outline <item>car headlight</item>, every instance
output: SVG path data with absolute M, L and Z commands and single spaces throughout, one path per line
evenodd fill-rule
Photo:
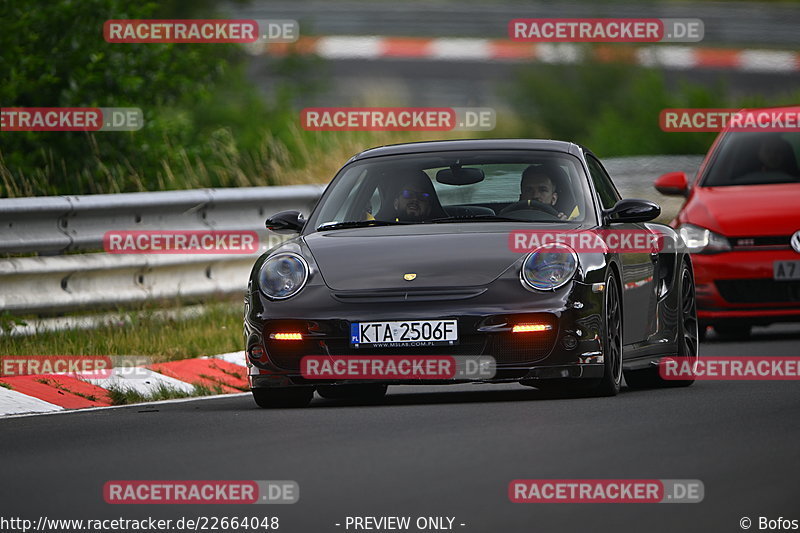
M 730 251 L 731 247 L 729 241 L 723 236 L 701 227 L 689 224 L 679 226 L 678 231 L 687 248 L 690 253 L 716 253 Z
M 293 253 L 279 253 L 269 258 L 262 264 L 259 274 L 259 283 L 260 289 L 265 296 L 272 299 L 285 299 L 295 295 L 303 288 L 308 278 L 309 270 L 308 264 L 300 255 Z
M 574 250 L 565 244 L 553 243 L 538 247 L 525 258 L 520 273 L 520 277 L 524 286 L 541 291 L 551 291 L 562 287 L 572 279 L 578 269 L 578 257 Z

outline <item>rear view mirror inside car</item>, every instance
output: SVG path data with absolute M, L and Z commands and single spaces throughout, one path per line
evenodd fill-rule
M 452 185 L 468 185 L 477 183 L 483 181 L 485 177 L 484 171 L 479 168 L 466 168 L 459 166 L 450 166 L 452 167 L 440 170 L 436 174 L 436 181 L 443 184 Z

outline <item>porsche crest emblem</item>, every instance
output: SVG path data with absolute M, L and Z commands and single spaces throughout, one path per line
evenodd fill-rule
M 417 274 L 415 273 L 405 273 L 403 277 L 405 281 L 410 281 L 414 280 L 417 276 Z

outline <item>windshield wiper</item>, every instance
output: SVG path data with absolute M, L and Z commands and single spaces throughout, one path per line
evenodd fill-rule
M 480 214 L 482 215 L 459 216 L 436 218 L 429 221 L 431 223 L 463 222 L 501 221 L 514 222 L 531 222 L 531 220 L 500 216 L 501 215 Z
M 409 224 L 409 222 L 393 221 L 367 220 L 360 221 L 326 222 L 316 228 L 316 231 L 339 229 L 355 228 L 377 226 L 388 226 Z

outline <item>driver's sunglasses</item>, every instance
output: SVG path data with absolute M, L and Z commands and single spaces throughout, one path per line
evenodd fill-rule
M 426 201 L 430 200 L 431 194 L 427 192 L 418 192 L 405 189 L 402 192 L 402 197 L 409 200 L 415 198 L 419 200 Z

